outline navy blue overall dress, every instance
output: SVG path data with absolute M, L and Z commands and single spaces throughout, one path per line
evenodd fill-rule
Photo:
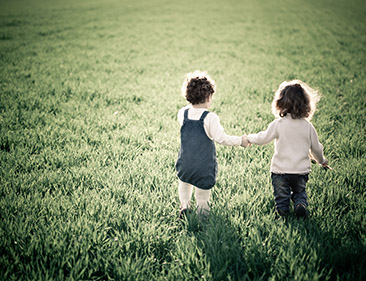
M 209 112 L 205 111 L 201 116 L 199 120 L 192 120 L 188 119 L 188 108 L 184 112 L 184 119 L 183 124 L 181 127 L 181 146 L 176 164 L 177 177 L 182 181 L 193 185 L 202 189 L 210 189 L 215 185 L 218 167 L 217 164 L 215 144 L 206 134 L 204 127 L 204 120 Z

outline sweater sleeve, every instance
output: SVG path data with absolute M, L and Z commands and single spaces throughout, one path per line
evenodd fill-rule
M 248 137 L 249 142 L 255 144 L 262 145 L 266 144 L 270 142 L 274 139 L 278 137 L 278 134 L 276 129 L 277 125 L 276 127 L 278 121 L 276 119 L 269 124 L 267 129 L 256 134 L 249 134 Z
M 322 164 L 326 161 L 323 152 L 323 147 L 321 143 L 319 141 L 317 133 L 315 129 L 311 123 L 310 125 L 310 148 L 311 154 L 316 161 L 320 164 Z
M 239 136 L 232 136 L 228 135 L 224 132 L 224 128 L 221 126 L 219 116 L 214 113 L 210 112 L 209 115 L 211 115 L 209 119 L 207 131 L 208 136 L 217 143 L 222 145 L 231 146 L 240 146 L 241 144 L 241 137 Z M 209 117 L 208 115 L 206 118 Z

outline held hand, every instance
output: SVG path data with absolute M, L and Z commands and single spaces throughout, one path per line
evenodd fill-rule
M 251 145 L 251 144 L 248 139 L 247 136 L 248 135 L 243 135 L 242 137 L 241 146 L 244 147 L 250 147 Z

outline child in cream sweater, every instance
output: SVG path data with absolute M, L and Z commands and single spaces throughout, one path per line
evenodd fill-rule
M 308 214 L 307 208 L 308 204 L 307 201 L 306 184 L 308 180 L 308 175 L 310 171 L 310 158 L 314 159 L 325 168 L 329 168 L 327 160 L 324 156 L 322 144 L 319 142 L 317 133 L 314 127 L 309 121 L 313 115 L 315 110 L 316 104 L 319 98 L 316 92 L 303 82 L 298 80 L 287 82 L 283 82 L 280 86 L 275 95 L 272 105 L 273 112 L 276 117 L 279 117 L 269 124 L 267 130 L 254 134 L 248 134 L 247 141 L 251 144 L 256 144 L 263 145 L 275 140 L 275 151 L 271 163 L 271 176 L 274 194 L 276 210 L 279 216 L 287 216 L 289 212 L 290 199 L 294 200 L 294 209 L 296 217 L 306 217 Z

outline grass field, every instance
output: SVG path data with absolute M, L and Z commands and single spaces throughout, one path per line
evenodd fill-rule
M 180 1 L 148 0 L 72 0 L 59 1 L 33 0 L 1 0 L 0 5 L 0 261 L 0 279 L 8 280 L 366 280 L 366 254 L 366 139 L 366 2 L 354 0 L 277 0 Z M 248 149 L 217 146 L 219 174 L 212 196 L 212 211 L 207 222 L 202 222 L 193 216 L 183 223 L 177 220 L 179 204 L 174 164 L 179 150 L 179 126 L 175 114 L 185 103 L 179 92 L 186 73 L 196 69 L 206 70 L 217 83 L 212 110 L 218 114 L 228 134 L 254 133 L 264 129 L 272 121 L 271 104 L 274 91 L 282 81 L 296 78 L 306 82 L 323 94 L 313 121 L 333 171 L 325 171 L 313 164 L 308 186 L 310 218 L 304 221 L 291 218 L 286 222 L 274 219 L 274 203 L 269 173 L 274 144 Z

